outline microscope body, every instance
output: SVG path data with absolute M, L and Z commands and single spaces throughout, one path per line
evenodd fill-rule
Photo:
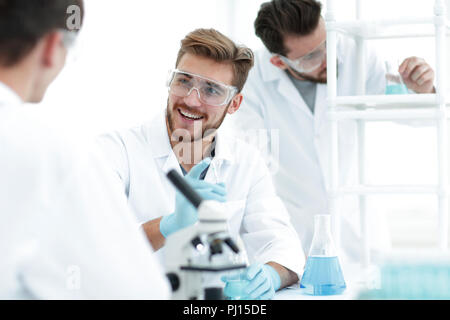
M 166 241 L 164 259 L 168 277 L 173 289 L 172 299 L 179 300 L 223 300 L 223 286 L 220 282 L 220 277 L 228 271 L 245 268 L 246 264 L 238 263 L 236 258 L 242 251 L 228 233 L 227 214 L 224 204 L 214 201 L 202 201 L 198 209 L 198 222 L 194 225 L 181 230 L 168 237 Z

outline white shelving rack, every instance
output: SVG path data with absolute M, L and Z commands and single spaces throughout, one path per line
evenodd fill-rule
M 366 196 L 376 194 L 435 194 L 438 201 L 439 249 L 448 250 L 448 226 L 449 218 L 448 205 L 449 197 L 448 174 L 448 114 L 447 105 L 450 105 L 450 100 L 446 93 L 445 59 L 449 59 L 446 55 L 446 34 L 450 26 L 446 16 L 446 8 L 443 0 L 435 0 L 433 14 L 424 18 L 412 18 L 372 20 L 362 20 L 362 3 L 368 0 L 356 0 L 357 19 L 353 21 L 336 21 L 335 10 L 338 0 L 327 0 L 326 24 L 327 34 L 327 73 L 328 113 L 331 124 L 331 182 L 329 192 L 330 212 L 334 218 L 333 231 L 338 248 L 340 248 L 341 231 L 340 226 L 340 215 L 338 203 L 341 196 L 351 194 L 359 196 L 362 239 L 362 268 L 370 268 L 369 229 L 366 202 Z M 365 125 L 367 121 L 386 121 L 419 120 L 426 119 L 435 121 L 438 146 L 438 185 L 414 185 L 375 186 L 367 185 L 365 177 Z M 435 36 L 436 66 L 436 94 L 396 95 L 365 95 L 365 82 L 366 74 L 364 56 L 367 40 L 418 37 Z M 338 129 L 340 120 L 356 120 L 358 131 L 358 163 L 359 185 L 352 187 L 344 187 L 339 184 Z M 355 82 L 357 86 L 357 96 L 337 96 L 337 62 L 337 32 L 354 38 L 356 43 L 358 76 Z

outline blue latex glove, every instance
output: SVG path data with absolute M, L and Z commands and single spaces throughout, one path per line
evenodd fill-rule
M 260 263 L 252 265 L 243 271 L 240 271 L 245 273 L 244 278 L 249 281 L 244 290 L 247 298 L 251 300 L 268 300 L 273 298 L 276 291 L 280 288 L 281 284 L 281 279 L 278 273 L 274 268 L 269 265 L 265 264 L 258 264 Z M 226 283 L 229 280 L 236 279 L 236 276 L 224 276 L 220 279 Z M 224 294 L 227 295 L 226 288 Z
M 166 238 L 175 232 L 196 223 L 198 219 L 197 209 L 179 192 L 176 192 L 175 207 L 175 212 L 162 218 L 160 222 L 160 231 L 165 238 Z M 215 200 L 221 202 L 226 202 L 226 191 L 224 183 L 212 184 L 199 179 L 200 175 L 208 166 L 211 162 L 211 158 L 206 158 L 191 169 L 188 174 L 184 177 L 187 183 L 205 200 Z

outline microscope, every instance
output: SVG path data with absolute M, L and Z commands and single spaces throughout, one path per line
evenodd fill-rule
M 173 184 L 198 210 L 198 222 L 194 225 L 181 230 L 168 237 L 166 241 L 164 258 L 167 271 L 167 276 L 172 287 L 172 300 L 224 300 L 223 287 L 220 282 L 220 277 L 231 270 L 246 268 L 246 264 L 240 262 L 238 258 L 242 251 L 240 247 L 229 235 L 227 221 L 227 213 L 223 204 L 219 202 L 202 199 L 174 169 L 167 173 L 168 178 Z

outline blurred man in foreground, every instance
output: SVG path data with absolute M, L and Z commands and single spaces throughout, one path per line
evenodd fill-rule
M 104 167 L 83 143 L 75 144 L 62 137 L 60 132 L 38 123 L 23 111 L 22 104 L 41 102 L 47 88 L 63 68 L 68 49 L 76 37 L 77 30 L 69 30 L 82 21 L 83 0 L 1 0 L 0 5 L 0 255 L 0 299 L 164 299 L 169 297 L 168 285 L 144 235 L 138 232 L 127 208 L 126 200 L 104 172 Z

